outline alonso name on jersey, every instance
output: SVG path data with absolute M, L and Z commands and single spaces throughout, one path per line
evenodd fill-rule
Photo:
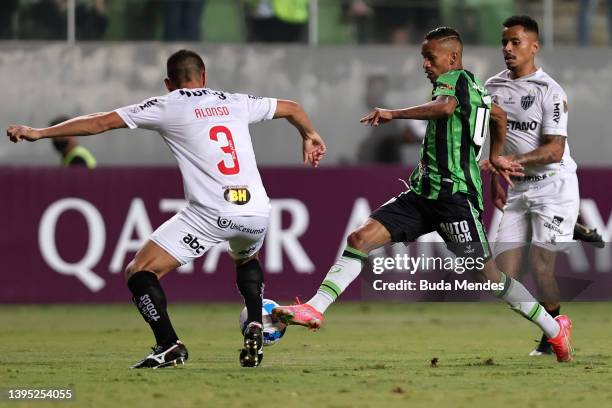
M 199 89 L 180 89 L 161 96 L 148 99 L 140 103 L 115 110 L 129 127 L 155 130 L 162 136 L 176 158 L 182 175 L 186 201 L 198 208 L 216 215 L 269 215 L 269 199 L 263 186 L 256 162 L 248 125 L 273 118 L 277 103 L 276 99 L 250 96 L 245 94 L 235 94 L 203 88 Z

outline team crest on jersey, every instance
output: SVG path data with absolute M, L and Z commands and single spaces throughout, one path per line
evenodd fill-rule
M 528 93 L 530 94 L 521 97 L 521 106 L 524 110 L 528 110 L 533 104 L 535 100 L 535 96 L 531 93 Z
M 235 186 L 233 187 L 226 187 L 224 194 L 224 199 L 232 204 L 241 205 L 247 204 L 250 200 L 251 196 L 250 191 L 244 186 Z

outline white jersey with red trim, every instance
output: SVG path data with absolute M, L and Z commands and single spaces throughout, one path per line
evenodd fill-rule
M 277 99 L 235 94 L 203 88 L 195 89 L 179 89 L 165 95 L 148 99 L 139 104 L 131 105 L 115 110 L 130 128 L 143 128 L 157 131 L 163 138 L 176 158 L 182 175 L 186 201 L 213 215 L 268 215 L 270 206 L 257 166 L 249 129 L 249 124 L 272 119 L 276 111 Z
M 504 154 L 523 154 L 536 149 L 542 145 L 542 139 L 544 135 L 558 135 L 566 137 L 564 153 L 561 162 L 538 166 L 530 166 L 525 168 L 525 175 L 531 175 L 554 172 L 567 173 L 576 173 L 576 164 L 570 154 L 570 150 L 567 140 L 568 103 L 566 94 L 560 85 L 540 68 L 532 74 L 516 79 L 511 79 L 509 70 L 505 70 L 487 80 L 485 86 L 491 95 L 493 102 L 499 105 L 508 114 L 507 134 L 504 146 Z

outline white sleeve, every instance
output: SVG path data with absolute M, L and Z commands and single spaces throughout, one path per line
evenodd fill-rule
M 165 97 L 152 97 L 140 103 L 123 107 L 115 110 L 115 111 L 124 121 L 130 129 L 139 128 L 154 130 L 160 130 L 163 125 L 164 114 L 166 102 Z
M 567 136 L 568 106 L 566 93 L 559 86 L 550 86 L 544 96 L 542 111 L 542 134 Z
M 269 120 L 273 118 L 276 111 L 277 103 L 277 99 L 273 98 L 260 97 L 249 95 L 244 95 L 246 102 L 248 117 L 249 124 L 254 123 L 260 122 L 264 120 Z

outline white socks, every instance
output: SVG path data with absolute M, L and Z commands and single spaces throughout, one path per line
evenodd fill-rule
M 522 284 L 514 279 L 509 277 L 502 273 L 502 280 L 499 282 L 503 284 L 503 290 L 493 292 L 495 296 L 507 302 L 513 310 L 520 314 L 540 327 L 541 329 L 548 338 L 552 338 L 556 337 L 560 330 L 559 324 L 553 318 L 537 301 Z
M 317 292 L 307 303 L 315 308 L 319 312 L 324 313 L 326 310 L 338 297 L 357 277 L 361 271 L 364 264 L 367 259 L 367 254 L 347 246 L 342 254 L 330 269 Z

